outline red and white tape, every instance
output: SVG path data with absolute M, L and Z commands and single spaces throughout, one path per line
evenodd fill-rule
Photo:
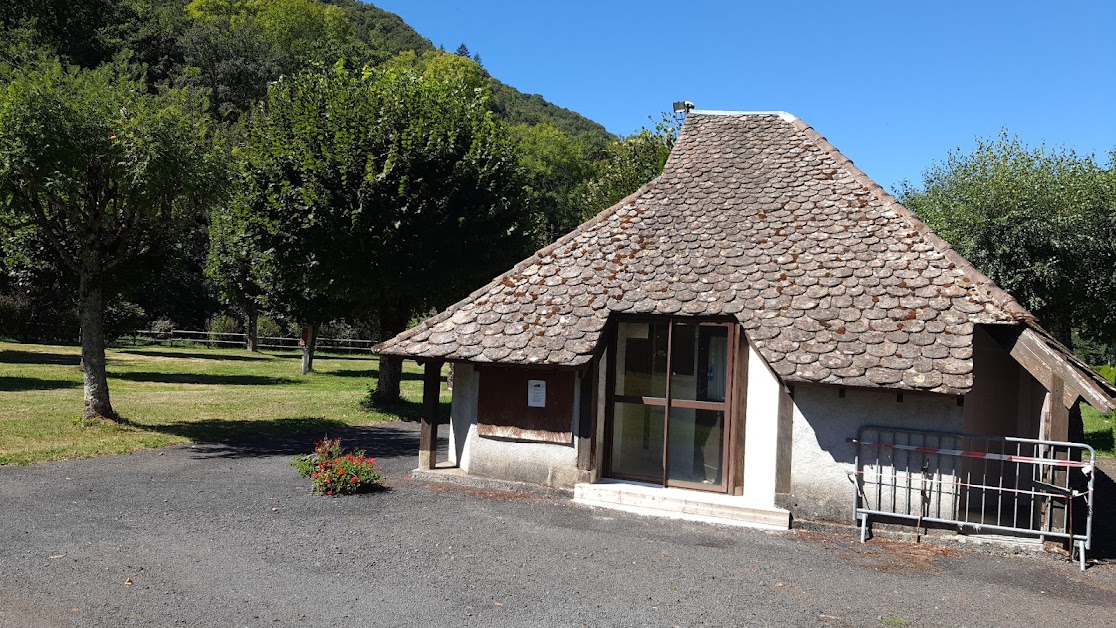
M 1092 462 L 1085 462 L 1015 455 L 968 451 L 956 449 L 936 448 L 908 445 L 864 442 L 851 438 L 852 443 L 857 443 L 864 446 L 911 451 L 916 453 L 944 455 L 975 459 L 996 460 L 1058 467 L 1081 468 L 1084 473 L 1091 474 L 1093 470 Z

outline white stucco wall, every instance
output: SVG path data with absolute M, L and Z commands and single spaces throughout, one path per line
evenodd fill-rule
M 774 507 L 776 486 L 776 460 L 778 448 L 778 415 L 781 384 L 753 347 L 748 350 L 748 374 L 744 432 L 743 498 L 759 507 Z
M 855 446 L 846 440 L 855 437 L 860 426 L 869 424 L 922 430 L 961 431 L 964 420 L 964 407 L 958 406 L 956 396 L 906 393 L 900 403 L 895 391 L 877 391 L 847 389 L 843 398 L 839 394 L 840 389 L 836 386 L 797 384 L 794 391 L 792 472 L 792 492 L 785 504 L 797 518 L 848 522 L 852 520 L 854 485 L 850 477 L 854 472 Z
M 463 469 L 468 469 L 471 457 L 471 447 L 470 430 L 475 436 L 478 413 L 479 375 L 472 364 L 455 364 L 453 371 L 453 386 L 450 416 L 449 461 Z
M 472 364 L 456 364 L 454 370 L 454 386 L 451 410 L 451 430 L 449 450 L 449 459 L 467 473 L 485 477 L 559 487 L 571 487 L 580 480 L 577 464 L 577 439 L 570 445 L 515 441 L 480 437 L 477 432 L 479 385 L 480 378 Z M 576 424 L 578 407 L 576 402 L 570 424 L 572 429 Z M 575 384 L 574 400 L 578 399 L 578 389 L 581 382 L 579 377 Z

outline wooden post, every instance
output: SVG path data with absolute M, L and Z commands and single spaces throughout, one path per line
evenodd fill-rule
M 743 495 L 744 458 L 745 454 L 745 438 L 749 357 L 749 344 L 743 330 L 738 327 L 735 330 L 735 350 L 731 396 L 732 406 L 726 414 L 729 426 L 729 450 L 730 490 L 732 495 Z
M 437 438 L 437 429 L 439 422 L 440 392 L 442 361 L 429 360 L 424 363 L 423 410 L 420 435 L 419 458 L 419 470 L 431 470 L 435 468 L 436 462 Z
M 608 407 L 609 396 L 608 391 L 610 385 L 615 385 L 613 381 L 613 360 L 611 356 L 615 353 L 610 347 L 614 345 L 610 341 L 597 360 L 597 376 L 594 380 L 594 432 L 592 436 L 592 457 L 590 471 L 590 481 L 595 482 L 599 481 L 605 469 L 607 424 L 610 411 Z M 612 332 L 606 332 L 605 338 L 609 337 Z
M 1068 439 L 1069 433 L 1069 410 L 1063 403 L 1065 383 L 1060 376 L 1054 375 L 1051 382 L 1050 419 L 1048 438 L 1052 440 L 1064 441 Z
M 579 375 L 578 421 L 576 432 L 577 444 L 577 469 L 584 471 L 592 471 L 594 436 L 596 425 L 596 403 L 597 379 L 601 362 L 594 359 L 588 368 Z
M 792 471 L 793 433 L 794 390 L 792 386 L 780 392 L 778 408 L 776 463 L 776 493 L 790 493 L 792 489 L 791 476 Z

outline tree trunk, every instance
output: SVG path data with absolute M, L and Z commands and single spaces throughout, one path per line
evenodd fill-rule
M 306 375 L 313 371 L 313 362 L 316 345 L 317 335 L 317 325 L 313 323 L 309 323 L 304 328 L 304 338 L 302 364 L 302 375 Z
M 400 385 L 402 374 L 402 358 L 389 356 L 379 356 L 379 372 L 377 386 L 372 398 L 378 402 L 394 402 L 400 400 Z M 391 308 L 382 308 L 379 317 L 382 338 L 391 338 L 407 329 L 407 317 Z
M 373 396 L 376 401 L 383 402 L 392 402 L 400 400 L 400 384 L 402 373 L 402 358 L 391 356 L 381 356 L 379 360 L 379 373 L 376 391 Z
M 246 331 L 246 349 L 250 352 L 258 352 L 257 344 L 258 322 L 259 314 L 257 308 L 251 307 L 248 312 Z
M 83 421 L 114 420 L 118 417 L 111 407 L 107 378 L 103 321 L 103 280 L 100 259 L 86 259 L 83 264 L 79 290 L 82 358 L 84 389 L 84 398 Z

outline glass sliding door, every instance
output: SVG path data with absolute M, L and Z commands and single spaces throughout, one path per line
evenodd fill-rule
M 664 416 L 665 406 L 656 406 L 634 403 L 617 402 L 613 406 L 613 435 L 610 452 L 614 476 L 653 482 L 660 482 L 662 478 L 664 434 Z
M 669 322 L 652 323 L 622 322 L 618 326 L 614 395 L 610 452 L 611 471 L 613 476 L 652 482 L 662 482 L 669 337 Z
M 722 491 L 727 490 L 725 469 L 728 428 L 731 366 L 729 349 L 735 338 L 733 326 L 723 323 L 709 323 L 691 320 L 623 321 L 618 326 L 609 449 L 609 473 L 614 476 L 683 487 Z

